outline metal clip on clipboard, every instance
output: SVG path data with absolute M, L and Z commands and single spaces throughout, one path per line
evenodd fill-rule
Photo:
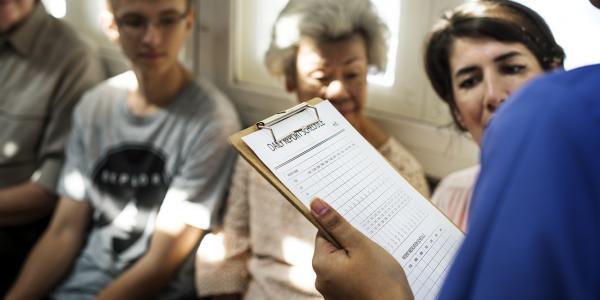
M 278 113 L 268 118 L 256 123 L 257 129 L 268 129 L 273 137 L 274 142 L 278 142 L 287 137 L 297 132 L 301 131 L 305 128 L 320 121 L 319 114 L 317 108 L 307 103 L 303 102 L 295 106 L 284 111 Z M 273 126 L 278 123 L 283 121 L 293 116 L 306 110 L 307 109 L 313 109 L 315 113 L 316 117 L 316 121 L 311 122 L 303 126 L 288 133 L 279 139 L 275 136 L 275 132 L 273 130 Z

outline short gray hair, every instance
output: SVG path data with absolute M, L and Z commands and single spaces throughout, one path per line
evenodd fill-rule
M 297 50 L 301 36 L 308 36 L 319 41 L 329 41 L 348 37 L 355 33 L 361 33 L 365 39 L 369 64 L 377 71 L 384 71 L 387 63 L 387 45 L 388 28 L 378 15 L 370 0 L 290 0 L 277 17 L 272 29 L 271 40 L 269 48 L 265 54 L 265 64 L 270 73 L 275 76 L 294 76 Z

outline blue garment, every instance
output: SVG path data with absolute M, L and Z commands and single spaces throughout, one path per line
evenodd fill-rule
M 600 64 L 544 76 L 520 91 L 502 107 L 486 132 L 483 140 L 481 174 L 474 193 L 468 234 L 439 296 L 444 299 L 600 299 Z

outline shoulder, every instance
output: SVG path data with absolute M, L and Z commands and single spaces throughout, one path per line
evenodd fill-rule
M 413 156 L 403 145 L 394 138 L 390 137 L 383 145 L 379 147 L 378 151 L 385 157 L 388 159 L 393 159 L 399 157 L 406 158 L 414 160 Z
M 552 117 L 557 117 L 564 122 L 571 123 L 571 120 L 562 117 L 565 111 L 572 113 L 584 115 L 588 115 L 600 121 L 600 107 L 597 102 L 598 96 L 600 93 L 600 64 L 578 68 L 565 72 L 558 73 L 543 77 L 524 91 L 524 98 L 528 95 L 535 96 L 541 95 L 537 99 L 542 105 L 542 101 L 551 101 L 553 105 L 549 108 L 556 112 Z M 553 122 L 557 120 L 550 120 Z
M 467 203 L 470 201 L 473 189 L 475 185 L 478 174 L 481 166 L 477 165 L 472 167 L 471 167 L 454 172 L 443 178 L 434 192 L 431 199 L 432 203 L 441 208 L 444 208 L 452 203 L 456 205 L 457 201 Z M 467 208 L 468 204 L 463 207 Z
M 65 92 L 76 92 L 77 97 L 85 90 L 97 84 L 106 77 L 98 50 L 98 46 L 80 32 L 76 32 L 72 27 L 65 22 L 57 19 L 51 16 L 47 16 L 42 28 L 37 32 L 35 43 L 32 49 L 32 59 L 39 68 L 44 69 L 44 72 L 58 80 L 60 85 L 65 87 Z
M 106 112 L 110 108 L 120 99 L 120 95 L 126 95 L 128 88 L 136 81 L 135 76 L 132 71 L 129 71 L 115 76 L 104 81 L 85 92 L 76 107 L 75 114 L 85 120 L 90 120 L 97 116 Z
M 63 60 L 67 59 L 67 60 L 75 62 L 84 63 L 89 59 L 98 57 L 97 48 L 91 41 L 75 30 L 68 23 L 50 16 L 48 16 L 45 26 L 39 36 L 40 42 L 38 51 L 45 55 L 58 56 Z M 68 52 L 68 56 L 64 54 Z
M 412 171 L 423 172 L 422 168 L 420 164 L 414 156 L 399 142 L 395 138 L 391 137 L 377 150 L 388 160 L 400 171 L 408 170 Z
M 186 88 L 182 96 L 185 104 L 179 107 L 185 111 L 181 112 L 192 116 L 195 123 L 200 125 L 205 130 L 209 130 L 222 133 L 228 136 L 240 129 L 240 122 L 236 111 L 233 105 L 227 96 L 226 96 L 210 82 L 203 80 L 197 80 L 190 83 Z
M 238 116 L 229 98 L 212 83 L 206 80 L 195 80 L 189 83 L 189 95 L 190 101 L 194 101 L 200 107 L 204 110 L 207 110 L 213 117 L 220 116 Z
M 598 282 L 594 272 L 598 267 L 595 250 L 599 245 L 596 231 L 589 228 L 598 228 L 597 208 L 600 162 L 596 157 L 600 150 L 600 112 L 600 107 L 594 99 L 600 92 L 600 66 L 590 66 L 567 72 L 552 74 L 539 78 L 516 94 L 502 107 L 485 134 L 482 149 L 482 165 L 481 174 L 474 192 L 468 234 L 449 274 L 444 288 L 445 292 L 468 292 L 476 297 L 484 292 L 511 293 L 527 298 L 569 297 L 561 292 L 571 291 L 582 292 L 597 291 L 593 283 Z M 529 295 L 532 293 L 548 293 L 543 296 Z M 587 291 L 584 283 L 592 283 Z
M 134 73 L 132 71 L 128 71 L 110 78 L 102 82 L 96 86 L 88 90 L 84 95 L 85 98 L 97 98 L 114 97 L 116 93 L 121 93 L 125 92 L 130 89 L 136 84 L 137 80 Z M 88 102 L 94 100 L 87 100 Z
M 487 131 L 483 141 L 481 158 L 482 168 L 480 177 L 475 191 L 472 210 L 472 230 L 477 226 L 485 228 L 490 224 L 503 224 L 495 229 L 499 232 L 520 231 L 523 234 L 551 234 L 558 236 L 574 228 L 556 226 L 562 222 L 573 224 L 584 221 L 590 204 L 587 200 L 597 198 L 596 188 L 600 182 L 599 170 L 600 164 L 596 154 L 600 152 L 600 106 L 597 101 L 600 90 L 600 66 L 589 66 L 540 78 L 515 95 L 510 101 L 510 106 L 500 110 Z M 530 214 L 531 211 L 541 212 L 542 207 L 544 213 Z M 564 199 L 578 199 L 574 203 Z
M 443 178 L 439 185 L 439 188 L 457 188 L 472 189 L 479 173 L 480 168 L 479 164 L 471 167 L 454 172 L 450 174 Z
M 415 157 L 402 145 L 393 138 L 391 136 L 387 142 L 382 145 L 378 150 L 383 157 L 387 159 L 394 168 L 414 187 L 423 195 L 428 198 L 430 194 L 428 185 L 425 179 L 425 175 L 422 167 Z
M 527 86 L 524 90 L 533 90 L 551 86 L 562 88 L 567 88 L 572 91 L 582 92 L 596 90 L 600 87 L 596 85 L 600 83 L 600 64 L 596 64 L 582 67 L 567 71 L 550 73 L 537 79 L 531 84 Z
M 520 151 L 525 147 L 536 147 L 545 146 L 567 140 L 572 146 L 575 141 L 585 142 L 584 136 L 594 135 L 593 130 L 600 120 L 600 107 L 597 103 L 597 98 L 600 93 L 600 65 L 593 65 L 565 72 L 559 72 L 540 77 L 529 84 L 514 95 L 505 106 L 501 107 L 484 136 L 482 150 L 482 159 L 492 155 L 507 156 L 496 152 L 496 148 L 506 149 L 510 146 L 515 149 L 510 154 L 514 156 L 520 156 Z M 531 142 L 533 136 L 536 140 L 535 144 Z
M 598 117 L 600 116 L 600 108 L 596 103 L 597 96 L 600 91 L 600 64 L 580 68 L 569 71 L 551 73 L 534 80 L 514 95 L 505 106 L 500 109 L 497 116 L 499 119 L 516 120 L 525 119 L 528 114 L 530 116 L 535 115 L 544 117 L 542 118 L 527 118 L 538 121 L 554 122 L 556 118 L 566 121 L 564 118 L 559 118 L 567 112 L 577 112 L 582 114 L 586 114 L 590 113 Z
M 569 182 L 565 176 L 570 169 L 577 174 L 577 170 L 591 167 L 598 160 L 592 159 L 581 165 L 582 161 L 596 156 L 592 151 L 600 151 L 600 106 L 597 99 L 600 94 L 600 64 L 542 77 L 519 92 L 510 100 L 505 109 L 501 108 L 486 132 L 483 140 L 481 157 L 482 167 L 482 178 L 498 178 L 503 175 L 511 178 L 510 182 L 516 185 L 521 184 L 513 179 L 516 175 L 527 177 L 527 182 L 548 181 L 552 179 L 563 183 L 556 186 L 548 186 L 544 190 L 557 190 Z M 489 179 L 486 186 L 497 188 L 500 184 Z M 577 175 L 580 179 L 584 174 Z M 532 190 L 531 186 L 525 190 Z

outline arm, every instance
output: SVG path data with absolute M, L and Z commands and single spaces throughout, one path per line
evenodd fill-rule
M 37 220 L 52 213 L 56 203 L 56 196 L 36 183 L 30 181 L 16 186 L 9 187 L 4 189 L 0 189 L 0 226 L 11 226 L 20 225 Z
M 66 198 L 61 198 L 49 227 L 30 254 L 15 283 L 6 298 L 7 300 L 16 299 L 39 299 L 45 297 L 62 278 L 69 269 L 83 244 L 85 230 L 90 219 L 91 208 L 87 202 L 81 202 Z
M 404 270 L 392 256 L 353 227 L 340 215 L 332 208 L 320 199 L 315 199 L 311 204 L 311 212 L 330 234 L 342 245 L 344 249 L 339 249 L 318 234 L 316 238 L 313 260 L 313 267 L 317 276 L 315 285 L 318 291 L 327 299 L 413 299 Z
M 130 268 L 110 284 L 98 295 L 97 299 L 146 299 L 151 298 L 166 287 L 182 263 L 196 245 L 204 230 L 196 228 L 175 220 L 174 214 L 161 212 L 158 217 L 156 230 L 153 235 L 148 252 L 144 255 Z
M 212 297 L 208 297 L 208 299 L 217 300 L 238 300 L 243 299 L 242 296 L 242 294 L 237 294 L 227 294 L 217 295 Z
M 75 52 L 69 55 L 69 62 L 65 63 L 59 85 L 55 87 L 56 91 L 50 102 L 48 119 L 44 124 L 43 132 L 38 142 L 37 157 L 39 164 L 36 172 L 40 175 L 34 180 L 0 190 L 0 226 L 7 226 L 20 225 L 34 221 L 50 215 L 55 207 L 57 198 L 52 192 L 55 188 L 56 182 L 63 164 L 63 158 L 64 146 L 71 127 L 71 116 L 75 105 L 85 91 L 103 79 L 104 75 L 101 67 L 93 52 L 83 47 L 78 47 Z

